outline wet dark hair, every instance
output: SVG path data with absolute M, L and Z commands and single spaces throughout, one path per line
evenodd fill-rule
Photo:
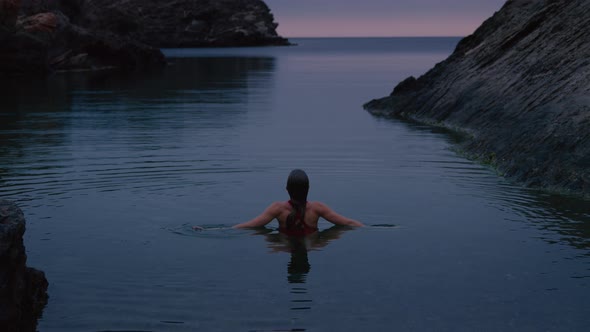
M 309 189 L 309 180 L 307 174 L 303 170 L 299 169 L 294 169 L 289 175 L 286 188 L 288 192 L 291 199 L 299 203 L 303 203 L 307 201 L 307 197 Z
M 303 226 L 304 219 L 309 188 L 309 179 L 306 173 L 300 169 L 294 169 L 289 175 L 287 182 L 287 188 L 290 198 L 290 202 L 294 210 L 287 216 L 287 228 L 298 228 Z

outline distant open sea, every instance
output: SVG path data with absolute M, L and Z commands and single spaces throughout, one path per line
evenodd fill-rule
M 362 103 L 389 94 L 396 83 L 411 75 L 419 76 L 450 55 L 460 38 L 318 38 L 293 40 L 298 46 L 280 47 L 201 49 L 164 49 L 170 64 L 162 70 L 131 74 L 109 72 L 56 74 L 46 79 L 3 82 L 0 116 L 0 198 L 17 201 L 26 214 L 28 265 L 47 272 L 50 299 L 37 328 L 42 332 L 90 331 L 586 331 L 590 325 L 590 209 L 588 202 L 528 190 L 499 177 L 494 170 L 463 158 L 453 151 L 454 136 L 427 126 L 374 117 L 362 110 Z M 228 227 L 256 216 L 272 201 L 286 200 L 285 179 L 292 168 L 306 169 L 311 181 L 310 200 L 321 200 L 343 215 L 363 221 L 370 227 L 353 230 L 338 229 L 321 220 L 319 235 L 300 243 L 280 236 L 275 222 L 263 230 L 233 230 Z M 191 225 L 205 226 L 205 231 L 193 232 Z

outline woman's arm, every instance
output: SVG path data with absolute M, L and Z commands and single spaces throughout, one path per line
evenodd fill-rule
M 334 224 L 339 225 L 351 226 L 358 227 L 365 226 L 361 222 L 345 217 L 337 213 L 326 205 L 320 202 L 316 202 L 318 208 L 318 212 L 319 216 Z
M 265 209 L 260 215 L 249 221 L 235 225 L 231 228 L 252 228 L 265 226 L 279 215 L 281 211 L 280 206 L 281 208 L 281 203 L 275 202 Z

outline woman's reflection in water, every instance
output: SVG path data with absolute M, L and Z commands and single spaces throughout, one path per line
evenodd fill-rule
M 268 244 L 268 248 L 274 253 L 279 252 L 285 252 L 290 254 L 290 259 L 287 265 L 287 280 L 292 286 L 290 291 L 293 296 L 291 302 L 291 310 L 297 311 L 306 310 L 310 310 L 312 301 L 308 294 L 308 290 L 305 286 L 308 274 L 311 270 L 311 265 L 309 261 L 309 252 L 326 247 L 330 242 L 339 238 L 347 231 L 355 229 L 355 227 L 336 225 L 328 229 L 305 236 L 301 237 L 288 236 L 266 228 L 257 230 L 255 234 L 263 235 Z M 299 319 L 293 318 L 294 322 Z
M 291 238 L 293 239 L 287 239 L 290 243 L 290 247 L 292 248 L 290 261 L 289 261 L 287 270 L 288 272 L 288 282 L 294 284 L 304 284 L 306 281 L 306 277 L 310 270 L 311 266 L 308 259 L 308 254 L 304 239 Z
M 305 283 L 307 274 L 312 269 L 308 259 L 308 252 L 321 249 L 326 246 L 332 241 L 341 237 L 344 232 L 355 229 L 354 227 L 335 225 L 328 229 L 305 236 L 300 237 L 288 236 L 284 234 L 274 232 L 269 229 L 258 230 L 257 234 L 264 235 L 268 244 L 268 248 L 273 252 L 286 252 L 292 254 L 287 267 L 289 283 Z

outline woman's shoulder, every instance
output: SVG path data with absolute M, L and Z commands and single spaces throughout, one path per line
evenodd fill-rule
M 281 210 L 286 209 L 290 209 L 290 206 L 288 201 L 276 201 L 272 203 L 271 204 L 269 208 L 274 209 Z
M 308 203 L 307 201 L 307 206 L 312 209 L 317 210 L 325 209 L 327 206 L 323 203 L 319 201 L 309 201 Z

